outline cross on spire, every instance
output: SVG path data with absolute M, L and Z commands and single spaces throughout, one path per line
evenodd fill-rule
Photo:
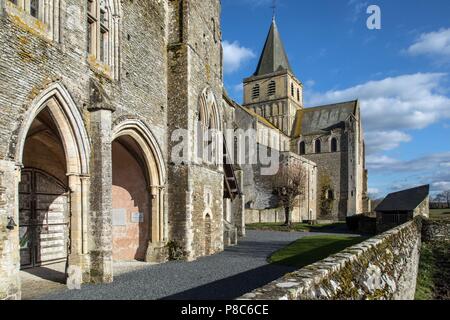
M 276 12 L 277 5 L 276 0 L 272 0 L 272 6 L 270 7 L 272 10 L 273 14 L 272 19 L 275 20 Z

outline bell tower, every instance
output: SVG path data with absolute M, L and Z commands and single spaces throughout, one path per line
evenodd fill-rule
M 273 18 L 270 28 L 256 71 L 251 77 L 244 79 L 244 107 L 249 109 L 264 117 L 288 136 L 293 135 L 293 128 L 297 111 L 303 108 L 303 85 L 295 76 L 293 72 L 283 45 L 276 23 L 275 18 Z

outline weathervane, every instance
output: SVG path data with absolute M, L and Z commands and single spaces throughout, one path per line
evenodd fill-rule
M 271 10 L 272 8 L 273 14 L 273 20 L 275 20 L 276 13 L 277 3 L 276 5 L 276 0 L 273 0 L 272 3 Z

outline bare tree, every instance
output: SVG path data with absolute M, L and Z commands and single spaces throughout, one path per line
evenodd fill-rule
M 302 165 L 300 161 L 292 158 L 281 163 L 279 173 L 274 177 L 273 184 L 274 194 L 277 195 L 279 201 L 279 205 L 283 207 L 285 211 L 285 226 L 292 226 L 292 214 L 297 198 L 305 193 L 304 187 L 306 175 L 305 169 Z
M 444 191 L 436 195 L 434 201 L 440 204 L 447 205 L 447 208 L 450 208 L 450 190 L 446 190 L 448 191 Z

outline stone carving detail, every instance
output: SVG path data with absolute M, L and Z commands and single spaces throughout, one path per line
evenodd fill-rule
M 105 110 L 109 110 L 113 112 L 115 111 L 115 107 L 112 105 L 110 97 L 108 95 L 104 89 L 101 84 L 93 79 L 91 79 L 90 82 L 90 104 L 88 108 L 89 111 Z

